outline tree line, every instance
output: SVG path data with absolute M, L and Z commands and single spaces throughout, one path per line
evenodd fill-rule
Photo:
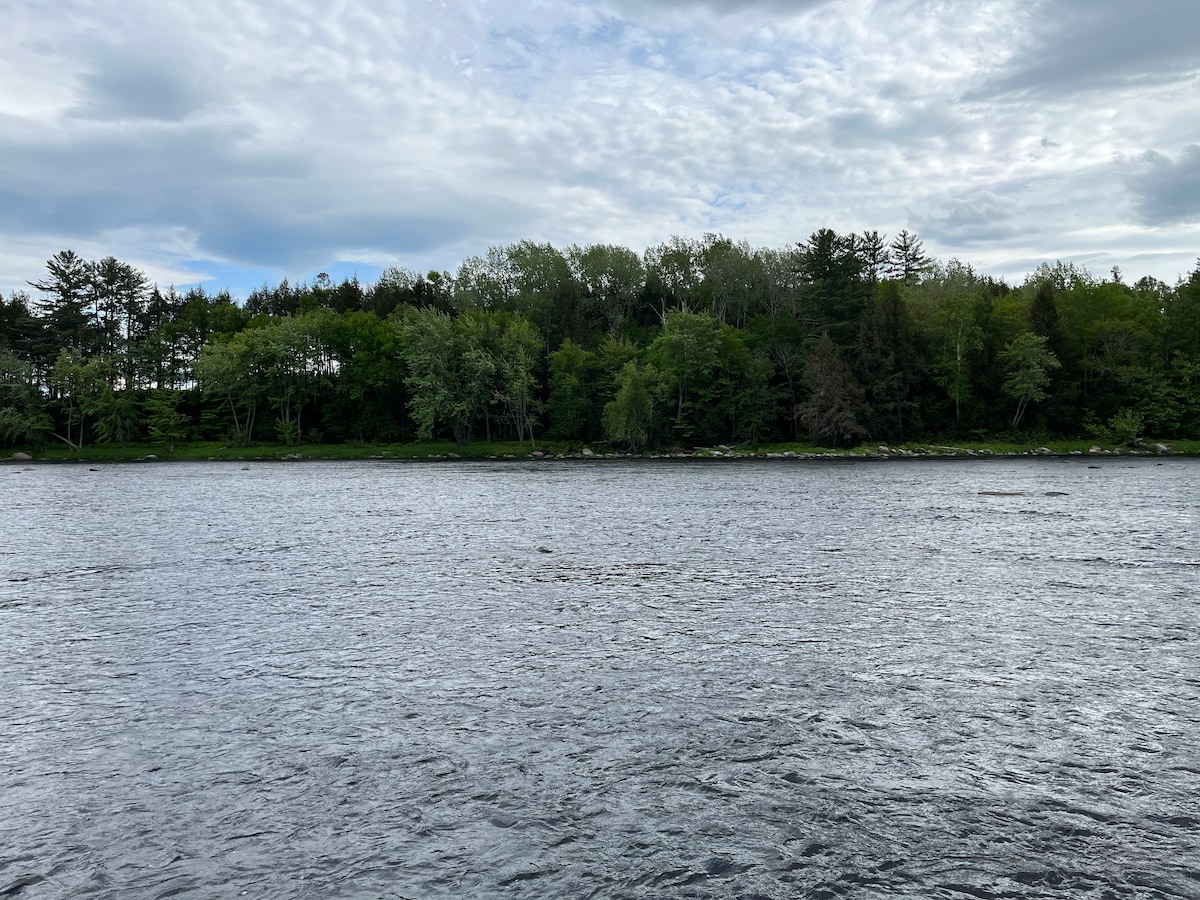
M 1173 285 L 1148 277 L 1127 285 L 1117 269 L 1103 279 L 1069 263 L 1043 264 L 1017 286 L 980 274 L 964 263 L 931 260 L 914 234 L 840 233 L 826 227 L 790 248 L 762 249 L 718 235 L 673 239 L 639 254 L 623 246 L 599 244 L 562 249 L 524 240 L 463 261 L 456 273 L 388 268 L 373 285 L 319 275 L 312 284 L 264 285 L 239 304 L 226 292 L 162 290 L 137 269 L 114 258 L 87 261 L 68 249 L 49 259 L 43 276 L 0 302 L 0 442 L 8 446 L 153 441 L 397 442 L 436 437 L 607 442 L 623 448 L 807 441 L 824 446 L 993 437 L 1020 432 L 1062 436 L 1189 436 L 1200 432 L 1200 267 Z

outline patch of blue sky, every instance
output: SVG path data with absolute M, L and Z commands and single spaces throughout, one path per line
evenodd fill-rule
M 630 28 L 628 24 L 618 19 L 607 19 L 597 24 L 586 26 L 575 24 L 561 27 L 555 30 L 561 43 L 566 45 L 596 50 L 610 50 L 615 51 L 623 49 L 627 42 Z
M 193 287 L 202 287 L 210 296 L 227 290 L 235 301 L 241 303 L 254 291 L 265 286 L 275 288 L 286 278 L 290 285 L 313 284 L 322 272 L 335 284 L 356 278 L 365 287 L 375 282 L 383 270 L 381 266 L 358 262 L 334 261 L 318 268 L 289 271 L 275 268 L 238 265 L 209 260 L 195 259 L 182 264 L 183 268 L 196 274 L 195 282 L 183 282 L 173 285 L 181 293 Z M 168 285 L 159 285 L 164 291 Z
M 194 259 L 181 262 L 178 267 L 196 275 L 193 281 L 181 281 L 171 286 L 181 293 L 198 286 L 211 296 L 227 289 L 235 300 L 242 301 L 254 290 L 266 284 L 276 285 L 283 276 L 279 271 L 271 268 L 230 264 L 204 259 Z M 168 285 L 159 285 L 160 289 L 166 289 Z

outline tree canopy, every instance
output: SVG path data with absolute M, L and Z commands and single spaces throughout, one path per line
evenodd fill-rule
M 388 268 L 373 285 L 319 276 L 312 284 L 265 285 L 239 303 L 227 293 L 157 287 L 137 268 L 111 257 L 88 261 L 69 249 L 55 254 L 27 291 L 0 298 L 0 441 L 7 445 L 182 440 L 389 441 L 436 437 L 609 442 L 628 448 L 807 439 L 829 445 L 1031 432 L 1075 437 L 1103 430 L 1187 437 L 1200 431 L 1200 266 L 1173 286 L 1147 277 L 1128 285 L 1116 271 L 1106 280 L 1068 262 L 1044 263 L 1017 286 L 979 274 L 967 263 L 930 259 L 916 234 L 842 233 L 823 227 L 787 248 L 758 248 L 718 235 L 672 239 L 641 252 L 608 243 L 558 248 L 526 240 L 464 260 L 455 273 Z

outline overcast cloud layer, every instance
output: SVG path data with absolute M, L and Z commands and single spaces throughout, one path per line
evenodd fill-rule
M 1193 0 L 746 0 L 610 0 L 606 3 L 565 0 L 339 0 L 130 0 L 109 4 L 8 0 L 0 56 L 0 289 L 6 293 L 41 275 L 47 257 L 69 247 L 90 258 L 111 254 L 145 269 L 162 285 L 203 283 L 241 295 L 264 281 L 357 271 L 367 281 L 386 265 L 447 269 L 493 245 L 528 239 L 556 244 L 616 242 L 639 250 L 673 236 L 717 232 L 761 246 L 793 245 L 819 227 L 918 231 L 930 252 L 1017 280 L 1043 260 L 1067 259 L 1105 275 L 1116 264 L 1131 278 L 1147 274 L 1172 282 L 1200 257 L 1200 5 Z

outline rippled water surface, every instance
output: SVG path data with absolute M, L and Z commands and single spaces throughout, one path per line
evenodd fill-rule
M 1200 897 L 1200 462 L 1114 459 L 866 463 L 350 463 L 3 466 L 0 478 L 0 896 L 41 898 L 212 897 Z

